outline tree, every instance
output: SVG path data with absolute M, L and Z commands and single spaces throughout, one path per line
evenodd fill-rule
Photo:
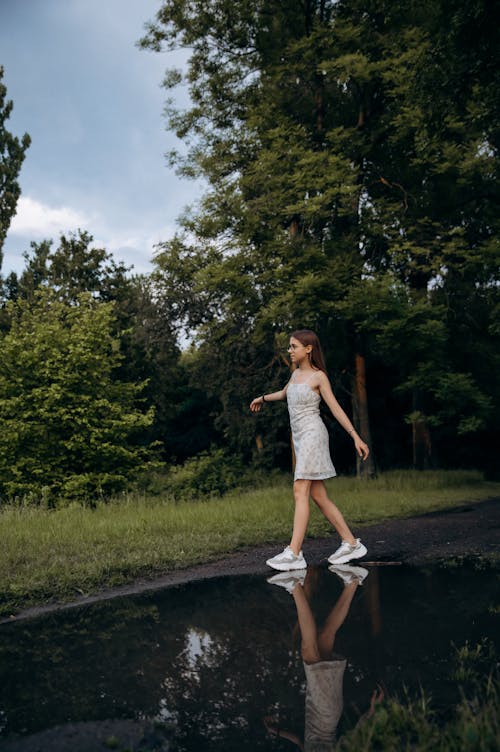
M 123 326 L 120 333 L 124 357 L 120 370 L 120 379 L 145 382 L 143 396 L 154 409 L 154 420 L 147 433 L 149 440 L 161 442 L 163 455 L 166 461 L 179 461 L 209 447 L 214 432 L 209 426 L 207 402 L 206 396 L 195 383 L 190 384 L 189 368 L 186 364 L 189 360 L 188 353 L 182 355 L 177 339 L 170 300 L 157 295 L 156 287 L 148 276 L 136 276 L 129 281 L 127 298 L 119 305 Z
M 165 0 L 143 43 L 154 49 L 188 46 L 191 59 L 186 77 L 194 105 L 185 113 L 170 112 L 170 125 L 188 144 L 187 156 L 173 156 L 184 176 L 202 175 L 210 185 L 198 208 L 183 218 L 185 234 L 164 245 L 158 257 L 158 281 L 165 297 L 176 302 L 180 322 L 196 329 L 201 353 L 206 353 L 206 388 L 221 395 L 218 418 L 227 436 L 246 441 L 241 421 L 229 404 L 244 410 L 243 390 L 281 367 L 281 379 L 287 372 L 277 343 L 282 333 L 303 324 L 317 330 L 330 352 L 335 346 L 335 365 L 359 410 L 359 422 L 367 426 L 366 375 L 388 357 L 397 374 L 391 385 L 404 398 L 403 413 L 412 425 L 414 463 L 423 466 L 429 457 L 431 426 L 465 434 L 487 426 L 489 367 L 495 361 L 494 350 L 485 340 L 480 368 L 464 368 L 463 346 L 455 334 L 464 326 L 471 344 L 479 330 L 467 312 L 469 304 L 480 311 L 491 341 L 498 286 L 495 237 L 498 233 L 498 71 L 488 57 L 494 54 L 492 9 L 482 0 L 468 6 L 462 0 L 415 3 L 358 2 L 256 3 L 221 0 L 189 3 Z M 181 74 L 173 72 L 165 78 L 167 87 L 178 84 Z M 240 369 L 252 376 L 244 382 L 233 378 Z M 468 301 L 463 312 L 458 301 Z
M 111 254 L 104 249 L 93 246 L 93 236 L 86 231 L 79 230 L 68 235 L 61 235 L 57 248 L 53 251 L 53 241 L 31 242 L 31 251 L 23 254 L 26 266 L 19 276 L 15 273 L 11 273 L 5 283 L 4 299 L 13 300 L 22 299 L 30 301 L 35 297 L 38 290 L 51 288 L 59 298 L 68 302 L 75 302 L 81 293 L 88 292 L 97 300 L 123 302 L 128 297 L 130 283 L 127 274 L 131 268 L 115 261 Z
M 7 88 L 2 82 L 4 70 L 0 65 L 0 268 L 2 260 L 2 249 L 12 218 L 15 214 L 18 200 L 21 193 L 18 178 L 21 167 L 25 157 L 25 153 L 31 142 L 30 137 L 26 132 L 20 141 L 7 130 L 6 123 L 10 116 L 13 108 L 13 102 L 6 99 Z
M 470 3 L 427 2 L 424 17 L 414 29 L 401 30 L 405 45 L 395 40 L 401 58 L 383 73 L 386 81 L 390 81 L 388 101 L 391 127 L 389 138 L 381 142 L 378 160 L 365 206 L 367 272 L 376 281 L 370 293 L 365 283 L 350 292 L 351 304 L 344 312 L 365 334 L 375 323 L 375 313 L 385 311 L 376 324 L 382 349 L 399 373 L 399 391 L 408 397 L 407 417 L 412 424 L 414 463 L 421 468 L 431 461 L 431 429 L 440 438 L 441 457 L 453 462 L 462 436 L 470 446 L 472 434 L 481 442 L 481 431 L 497 425 L 498 388 L 488 375 L 497 368 L 498 339 L 494 332 L 499 280 L 498 205 L 500 199 L 498 167 L 498 127 L 496 119 L 499 104 L 498 67 L 491 63 L 499 56 L 492 29 L 495 20 L 491 5 L 481 1 Z M 386 296 L 385 307 L 372 293 Z M 407 291 L 401 295 L 401 283 Z
M 155 47 L 161 38 L 172 44 L 177 37 L 194 48 L 190 77 L 197 106 L 183 116 L 172 117 L 180 136 L 197 135 L 196 142 L 181 170 L 202 173 L 212 185 L 195 217 L 186 216 L 185 228 L 198 236 L 193 248 L 181 240 L 166 245 L 158 260 L 166 297 L 176 286 L 184 291 L 180 315 L 187 314 L 188 325 L 200 326 L 200 337 L 211 357 L 211 376 L 225 344 L 224 364 L 214 380 L 220 387 L 222 372 L 228 373 L 228 360 L 233 362 L 231 377 L 225 379 L 221 420 L 229 437 L 244 439 L 240 418 L 231 417 L 227 406 L 232 403 L 241 416 L 243 394 L 248 395 L 250 382 L 271 378 L 287 377 L 288 364 L 275 345 L 275 335 L 300 325 L 310 325 L 329 341 L 336 326 L 332 319 L 334 301 L 342 295 L 350 276 L 361 273 L 362 262 L 356 249 L 356 223 L 351 227 L 359 192 L 357 171 L 350 156 L 331 149 L 330 133 L 336 122 L 331 107 L 329 123 L 322 95 L 323 81 L 317 70 L 327 47 L 331 4 L 322 4 L 303 10 L 300 4 L 291 3 L 289 11 L 276 2 L 255 14 L 249 4 L 211 3 L 199 17 L 194 8 L 182 8 L 180 3 L 166 3 L 160 20 L 167 26 L 164 35 L 154 28 L 149 41 Z M 214 60 L 222 52 L 224 65 L 215 67 Z M 241 370 L 247 374 L 246 383 L 234 377 Z M 232 399 L 225 389 L 236 390 Z M 304 56 L 307 37 L 310 46 Z M 258 356 L 249 362 L 250 352 Z
M 130 269 L 113 258 L 105 249 L 94 246 L 92 234 L 80 230 L 60 237 L 57 247 L 49 240 L 31 244 L 30 252 L 24 254 L 25 267 L 19 275 L 11 273 L 4 282 L 3 295 L 4 301 L 34 301 L 41 290 L 51 290 L 55 297 L 70 304 L 75 304 L 82 293 L 89 293 L 95 301 L 115 302 L 113 322 L 123 356 L 114 376 L 124 382 L 144 382 L 143 398 L 154 407 L 154 420 L 143 436 L 144 441 L 161 441 L 165 460 L 189 455 L 187 443 L 196 447 L 191 428 L 187 431 L 191 436 L 189 441 L 183 430 L 183 421 L 178 419 L 190 398 L 188 394 L 183 396 L 187 383 L 187 376 L 179 365 L 180 352 L 172 322 L 172 311 L 168 301 L 159 299 L 148 276 L 129 275 Z M 1 324 L 7 332 L 10 326 L 4 305 Z M 208 446 L 202 441 L 199 448 L 204 449 Z
M 151 424 L 154 414 L 140 402 L 144 384 L 120 381 L 115 376 L 122 360 L 119 343 L 114 333 L 114 303 L 98 303 L 88 294 L 81 294 L 73 304 L 58 299 L 51 290 L 38 292 L 30 303 L 23 301 L 9 303 L 12 325 L 0 342 L 3 366 L 0 375 L 0 413 L 3 421 L 0 439 L 0 495 L 5 499 L 32 497 L 54 504 L 60 499 L 92 499 L 120 490 L 141 471 L 148 467 L 152 457 L 149 446 L 140 444 L 139 438 Z

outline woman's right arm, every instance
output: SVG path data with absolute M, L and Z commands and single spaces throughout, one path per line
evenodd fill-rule
M 272 393 L 263 395 L 254 399 L 250 405 L 250 409 L 252 412 L 256 412 L 260 411 L 264 402 L 269 402 L 280 401 L 286 399 L 286 395 L 288 383 L 283 389 L 277 392 Z

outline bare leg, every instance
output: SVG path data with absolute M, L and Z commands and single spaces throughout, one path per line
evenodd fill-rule
M 347 616 L 356 590 L 359 584 L 358 580 L 353 582 L 345 586 L 341 595 L 326 620 L 321 630 L 318 635 L 318 646 L 321 660 L 327 660 L 331 657 L 337 632 L 344 622 Z
M 290 547 L 297 556 L 300 552 L 307 528 L 310 513 L 309 502 L 309 496 L 311 480 L 296 480 L 293 487 L 295 506 L 293 530 Z
M 296 607 L 301 637 L 301 654 L 304 661 L 309 664 L 331 659 L 336 635 L 346 618 L 359 583 L 354 581 L 346 586 L 328 616 L 321 630 L 317 631 L 316 623 L 310 607 L 309 602 L 302 586 L 298 583 L 292 592 Z
M 316 504 L 322 513 L 339 534 L 342 540 L 346 540 L 349 544 L 353 545 L 356 539 L 354 537 L 338 507 L 329 499 L 323 480 L 315 480 L 311 481 L 310 494 Z
M 310 664 L 319 662 L 321 658 L 319 651 L 317 639 L 317 630 L 315 620 L 308 601 L 302 586 L 298 583 L 292 592 L 296 607 L 301 637 L 301 656 L 306 663 Z

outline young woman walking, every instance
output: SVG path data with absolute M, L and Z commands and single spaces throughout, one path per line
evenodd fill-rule
M 301 569 L 307 566 L 301 550 L 309 518 L 309 498 L 310 496 L 341 537 L 341 545 L 327 560 L 332 564 L 340 564 L 363 557 L 368 551 L 361 541 L 354 537 L 339 509 L 329 498 L 323 480 L 337 475 L 329 451 L 329 439 L 327 430 L 320 416 L 319 407 L 322 397 L 333 415 L 352 437 L 357 452 L 364 461 L 368 457 L 369 448 L 356 432 L 351 422 L 333 394 L 327 375 L 319 339 L 311 330 L 304 329 L 293 332 L 290 338 L 288 350 L 295 369 L 287 385 L 280 391 L 255 398 L 250 405 L 251 412 L 259 412 L 264 403 L 287 399 L 296 461 L 293 488 L 295 503 L 293 530 L 290 543 L 283 551 L 266 562 L 272 568 L 282 571 Z

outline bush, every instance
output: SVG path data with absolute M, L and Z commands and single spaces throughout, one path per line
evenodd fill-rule
M 144 469 L 152 467 L 152 447 L 141 446 L 138 439 L 151 425 L 154 411 L 145 409 L 142 403 L 143 385 L 121 381 L 118 375 L 123 358 L 119 342 L 114 334 L 115 324 L 113 304 L 95 302 L 90 295 L 81 295 L 73 305 L 60 300 L 49 291 L 37 294 L 32 302 L 19 301 L 8 306 L 12 321 L 11 329 L 0 340 L 2 367 L 0 374 L 0 413 L 3 417 L 0 435 L 0 495 L 5 500 L 54 505 L 61 500 L 90 500 L 120 491 Z
M 389 698 L 387 702 L 376 707 L 372 718 L 361 720 L 353 730 L 340 739 L 337 752 L 400 752 L 405 749 L 414 752 L 493 752 L 500 749 L 500 723 L 499 704 L 500 684 L 494 644 L 485 639 L 482 643 L 472 647 L 467 644 L 456 652 L 452 680 L 459 680 L 460 701 L 440 714 L 432 705 L 431 699 L 423 691 L 419 697 Z
M 219 496 L 238 486 L 248 485 L 251 481 L 252 473 L 243 463 L 240 457 L 229 454 L 221 449 L 212 449 L 189 459 L 180 466 L 173 466 L 168 473 L 166 480 L 167 492 L 177 501 L 194 499 L 198 497 Z

